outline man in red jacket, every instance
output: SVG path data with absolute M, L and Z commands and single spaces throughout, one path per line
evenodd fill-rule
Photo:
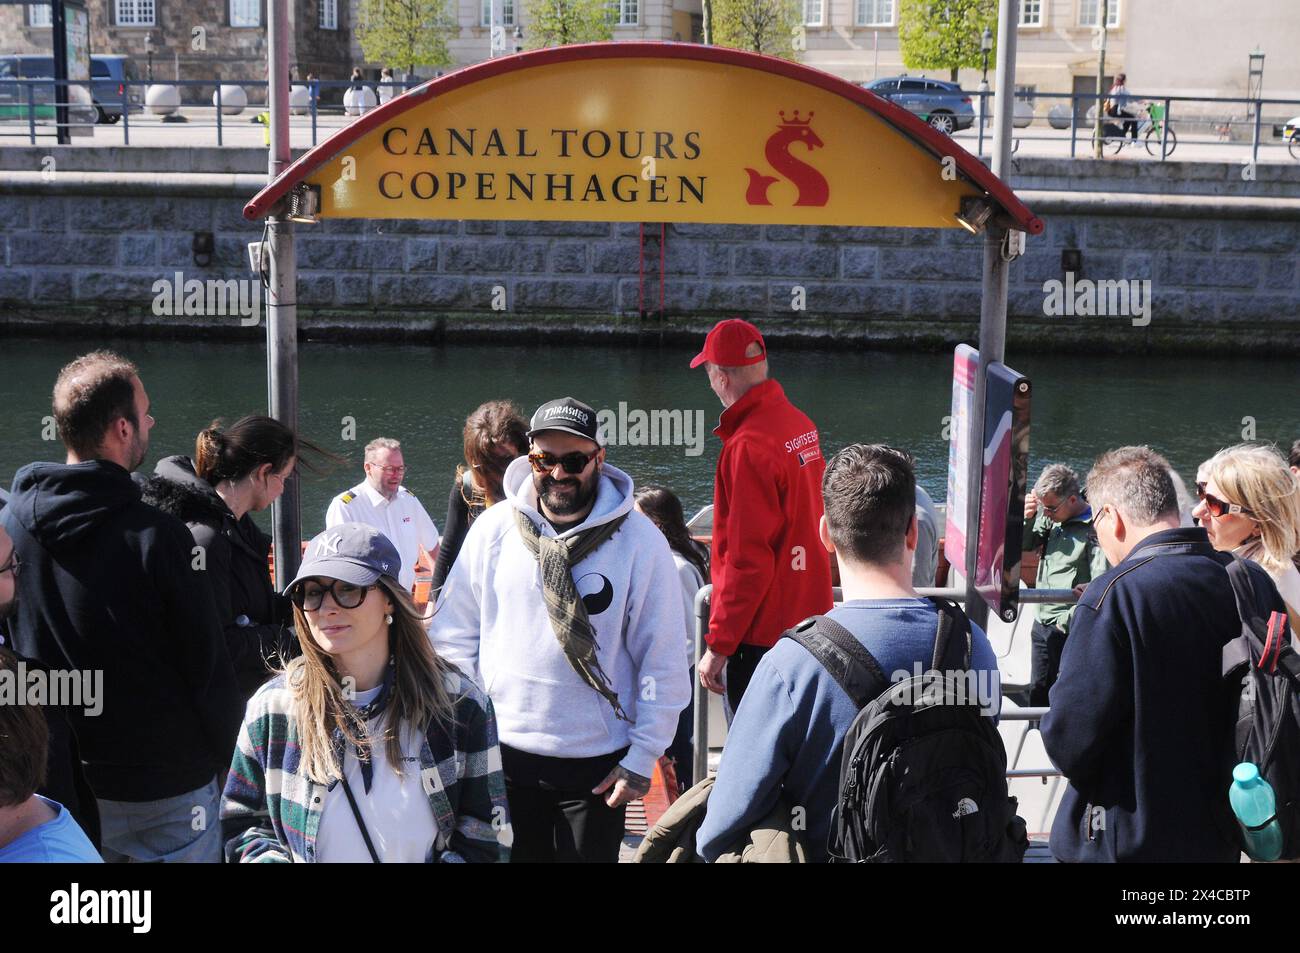
M 725 696 L 734 713 L 759 660 L 786 630 L 810 615 L 829 611 L 832 605 L 829 555 L 819 541 L 818 528 L 822 513 L 821 481 L 825 466 L 815 424 L 789 402 L 777 380 L 769 379 L 766 346 L 757 328 L 739 318 L 719 322 L 707 336 L 703 350 L 691 361 L 692 368 L 705 364 L 711 386 L 725 407 L 715 432 L 724 443 L 716 468 L 711 565 L 713 588 L 707 650 L 698 665 L 703 687 Z

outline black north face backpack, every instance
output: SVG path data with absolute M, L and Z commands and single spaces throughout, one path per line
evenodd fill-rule
M 1222 656 L 1223 674 L 1230 690 L 1239 696 L 1233 740 L 1235 763 L 1252 762 L 1274 791 L 1277 818 L 1283 834 L 1282 859 L 1300 859 L 1300 657 L 1291 646 L 1291 632 L 1286 613 L 1270 611 L 1267 619 L 1244 561 L 1236 555 L 1226 567 L 1242 622 L 1242 634 L 1224 645 Z M 1229 777 L 1224 784 L 1225 793 L 1231 781 Z
M 963 611 L 950 601 L 935 599 L 939 621 L 930 671 L 892 684 L 869 651 L 849 632 L 826 616 L 813 616 L 788 633 L 822 663 L 860 709 L 845 738 L 841 762 L 838 803 L 833 816 L 828 849 L 833 862 L 1021 862 L 1028 844 L 1024 821 L 1016 815 L 1017 801 L 1007 795 L 1005 748 L 992 719 L 982 714 L 977 682 L 971 667 L 971 631 Z

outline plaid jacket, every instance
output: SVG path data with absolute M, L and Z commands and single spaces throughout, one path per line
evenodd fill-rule
M 311 781 L 299 770 L 300 738 L 292 694 L 283 674 L 264 685 L 250 700 L 223 794 L 220 817 L 227 836 L 225 851 L 230 862 L 315 862 L 315 844 L 328 787 Z M 430 727 L 420 751 L 421 778 L 438 830 L 428 862 L 507 862 L 512 839 L 495 718 L 489 698 L 455 669 L 447 677 L 447 690 L 455 701 L 455 727 L 450 733 L 438 726 Z

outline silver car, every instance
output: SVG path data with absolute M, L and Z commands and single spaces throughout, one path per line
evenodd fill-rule
M 971 97 L 956 83 L 919 77 L 899 76 L 879 79 L 863 85 L 868 90 L 892 101 L 913 113 L 937 130 L 949 135 L 956 131 L 968 128 L 975 123 L 975 113 Z

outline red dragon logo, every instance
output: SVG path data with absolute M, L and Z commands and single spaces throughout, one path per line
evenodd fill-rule
M 810 124 L 814 114 L 811 110 L 805 119 L 800 119 L 797 109 L 788 121 L 783 110 L 779 112 L 781 121 L 776 132 L 771 135 L 766 142 L 764 150 L 766 161 L 780 176 L 763 175 L 753 168 L 746 168 L 749 178 L 746 200 L 749 205 L 771 205 L 767 194 L 770 186 L 782 177 L 794 184 L 799 191 L 795 206 L 826 206 L 829 196 L 829 187 L 825 178 L 814 167 L 790 155 L 790 147 L 797 142 L 803 142 L 809 151 L 824 147 L 824 143 L 811 128 Z

